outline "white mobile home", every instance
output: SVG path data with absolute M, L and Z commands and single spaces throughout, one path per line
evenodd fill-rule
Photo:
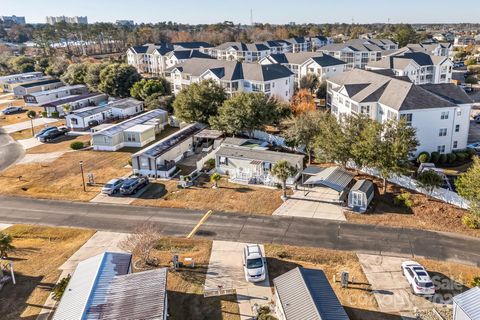
M 71 96 L 85 94 L 89 91 L 85 85 L 74 85 L 72 86 L 64 86 L 56 89 L 28 94 L 24 96 L 24 100 L 27 106 L 40 106 L 47 103 Z
M 35 80 L 44 78 L 44 76 L 42 72 L 31 72 L 27 73 L 24 73 L 5 76 L 0 77 L 0 87 L 2 88 L 3 92 L 12 92 L 15 87 L 24 83 L 27 83 L 35 81 Z
M 95 126 L 108 120 L 113 118 L 110 107 L 104 106 L 100 106 L 98 107 L 87 107 L 77 111 L 79 112 L 73 112 L 66 116 L 66 126 L 71 129 L 76 130 L 83 130 L 87 129 L 92 126 Z
M 352 209 L 353 211 L 362 213 L 366 211 L 370 203 L 374 196 L 374 185 L 371 181 L 367 180 L 358 180 L 355 184 L 350 191 L 348 197 L 348 207 Z
M 14 96 L 17 98 L 24 98 L 25 95 L 30 94 L 37 92 L 46 91 L 55 89 L 65 86 L 60 80 L 56 79 L 40 79 L 42 80 L 27 82 L 29 83 L 24 83 L 16 86 L 13 90 Z
M 138 116 L 113 125 L 92 134 L 92 143 L 94 150 L 111 151 L 115 151 L 125 147 L 142 147 L 155 140 L 156 134 L 160 132 L 168 122 L 168 114 L 165 110 L 158 109 L 153 110 Z
M 143 102 L 132 98 L 125 98 L 123 99 L 117 100 L 109 103 L 108 105 L 112 111 L 112 115 L 121 119 L 127 118 L 140 113 L 143 112 L 144 108 Z
M 56 112 L 58 116 L 63 116 L 71 112 L 87 107 L 91 107 L 100 105 L 107 102 L 108 98 L 107 94 L 99 93 L 89 93 L 81 95 L 74 96 L 50 102 L 46 104 L 42 105 L 46 112 L 48 117 L 52 117 Z

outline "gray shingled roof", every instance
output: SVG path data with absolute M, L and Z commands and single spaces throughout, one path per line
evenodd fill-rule
M 215 49 L 220 50 L 226 50 L 230 48 L 232 48 L 239 51 L 250 51 L 254 52 L 259 51 L 267 51 L 271 49 L 268 46 L 263 43 L 254 43 L 232 42 L 227 42 L 225 43 L 218 45 L 220 46 L 215 47 Z
M 276 291 L 278 295 L 287 320 L 347 320 L 349 319 L 343 307 L 336 296 L 323 271 L 298 267 L 287 272 L 273 280 Z
M 295 64 L 300 65 L 311 59 L 321 66 L 326 67 L 334 65 L 338 65 L 345 64 L 345 62 L 341 60 L 335 58 L 327 54 L 320 52 L 300 52 L 296 53 L 270 54 L 269 58 L 277 63 L 282 64 Z
M 167 280 L 168 268 L 157 269 L 124 275 L 113 278 L 108 293 L 106 302 L 102 309 L 102 315 L 97 319 L 107 320 L 128 319 L 157 320 L 165 320 L 165 316 L 167 305 Z

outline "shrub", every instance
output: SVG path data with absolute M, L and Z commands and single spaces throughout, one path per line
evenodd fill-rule
M 462 162 L 466 160 L 468 156 L 466 153 L 462 152 L 457 152 L 456 154 L 455 152 L 456 158 L 456 159 L 458 162 Z
M 70 148 L 73 150 L 79 150 L 84 148 L 84 143 L 80 141 L 75 141 L 70 144 Z
M 480 227 L 480 217 L 476 216 L 475 216 L 472 214 L 467 214 L 469 215 L 465 215 L 462 217 L 462 221 L 464 225 L 471 229 L 479 229 Z
M 51 113 L 52 118 L 59 118 L 59 112 L 55 112 L 57 111 Z
M 475 277 L 471 283 L 472 288 L 473 287 L 480 286 L 480 276 L 476 277 Z
M 467 152 L 470 158 L 477 155 L 477 154 L 476 150 L 472 149 L 467 149 Z
M 49 115 L 48 114 L 46 111 L 42 111 L 44 112 L 41 112 L 42 117 L 45 118 Z
M 60 280 L 54 287 L 52 292 L 54 300 L 59 301 L 61 298 L 69 282 L 71 277 L 69 273 L 68 275 Z
M 434 163 L 438 163 L 440 157 L 440 153 L 436 152 L 432 152 L 430 156 L 430 161 Z
M 204 164 L 204 168 L 208 171 L 209 171 L 215 168 L 216 165 L 215 160 L 214 158 L 207 160 Z
M 430 154 L 427 152 L 423 152 L 421 153 L 420 153 L 417 159 L 417 162 L 420 163 L 425 163 L 430 161 Z
M 128 163 L 131 167 L 132 165 L 132 160 L 130 159 L 129 158 Z
M 449 153 L 447 156 L 447 161 L 450 165 L 451 164 L 455 163 L 457 159 L 457 155 L 454 153 Z
M 479 74 L 480 72 L 480 65 L 471 65 L 467 67 L 468 72 L 472 74 Z
M 441 154 L 438 161 L 439 164 L 445 164 L 447 161 L 447 155 L 445 154 Z
M 403 206 L 410 208 L 413 206 L 413 202 L 411 199 L 411 194 L 407 192 L 403 192 L 403 193 L 396 195 L 394 199 L 394 204 L 398 206 L 402 205 Z

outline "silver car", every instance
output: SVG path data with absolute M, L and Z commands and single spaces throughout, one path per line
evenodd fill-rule
M 119 192 L 120 188 L 124 181 L 124 179 L 112 179 L 105 184 L 101 191 L 104 194 L 111 195 L 115 194 Z

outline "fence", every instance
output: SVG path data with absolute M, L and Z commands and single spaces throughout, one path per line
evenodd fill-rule
M 470 206 L 468 201 L 459 196 L 458 194 L 449 190 L 444 189 L 440 188 L 436 188 L 430 193 L 426 190 L 420 186 L 416 180 L 406 176 L 401 175 L 397 175 L 387 179 L 387 181 L 400 186 L 404 188 L 428 195 L 434 198 L 442 201 L 456 206 L 465 209 L 469 209 Z M 367 174 L 370 175 L 381 178 L 378 170 L 373 168 L 366 168 L 364 167 L 360 168 L 352 163 L 348 163 L 347 167 L 358 170 Z

